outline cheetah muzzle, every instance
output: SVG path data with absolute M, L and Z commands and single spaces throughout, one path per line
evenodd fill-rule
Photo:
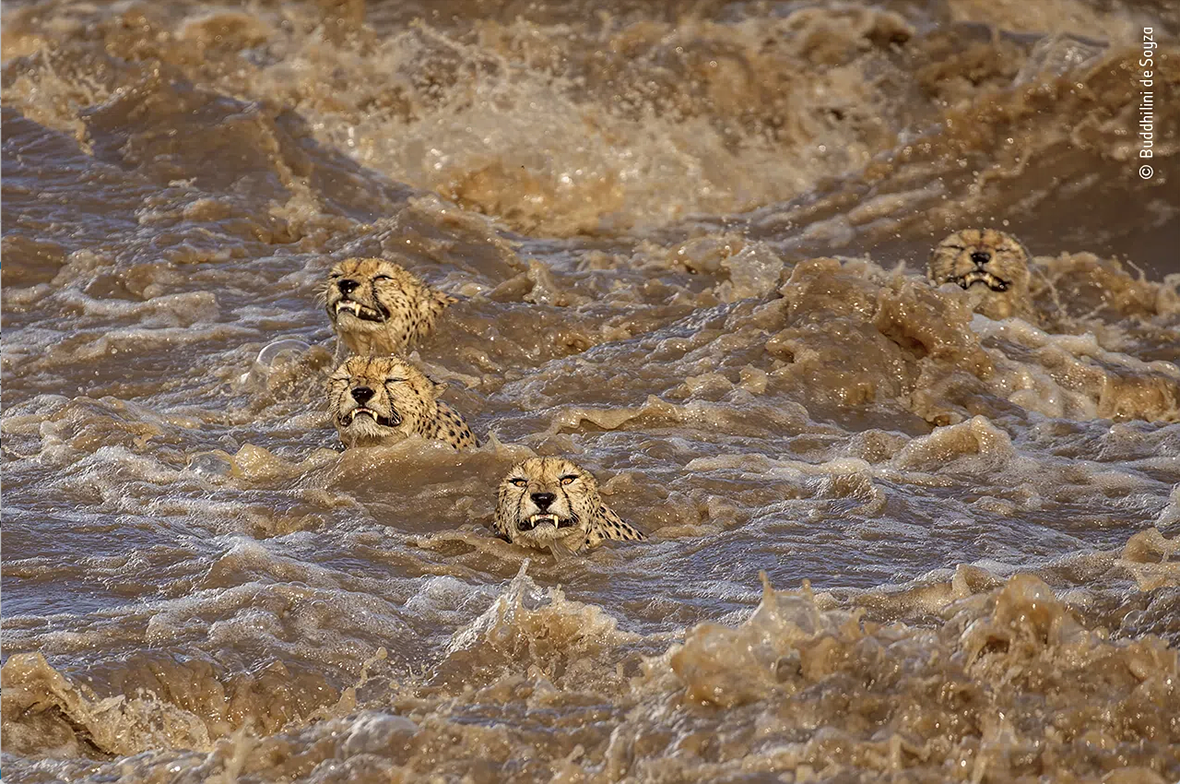
M 1008 282 L 985 270 L 974 270 L 966 275 L 955 278 L 953 282 L 957 283 L 962 289 L 968 289 L 973 285 L 977 283 L 984 283 L 991 291 L 1002 292 L 1007 291 L 1010 285 Z
M 339 426 L 346 428 L 352 424 L 356 417 L 362 415 L 370 417 L 380 426 L 393 429 L 398 427 L 403 421 L 401 417 L 396 412 L 392 412 L 388 415 L 384 415 L 371 409 L 363 407 L 359 407 L 339 415 L 336 420 Z
M 374 307 L 369 307 L 348 298 L 346 294 L 342 299 L 334 304 L 334 312 L 338 323 L 343 313 L 349 313 L 361 320 L 366 321 L 384 323 L 389 319 L 390 315 L 389 311 L 378 304 Z
M 556 529 L 569 528 L 576 527 L 579 519 L 575 516 L 563 518 L 555 514 L 547 513 L 538 513 L 519 521 L 517 527 L 519 531 L 531 531 L 542 525 L 549 525 Z

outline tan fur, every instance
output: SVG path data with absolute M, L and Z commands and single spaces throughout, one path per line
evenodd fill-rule
M 1029 253 L 1019 242 L 1008 234 L 991 229 L 969 229 L 950 235 L 934 249 L 928 263 L 928 277 L 936 285 L 955 283 L 969 292 L 974 310 L 990 318 L 998 320 L 1016 316 L 1031 318 L 1032 308 L 1029 293 Z
M 511 542 L 540 549 L 552 549 L 554 553 L 578 551 L 596 546 L 606 539 L 638 541 L 646 540 L 646 536 L 625 522 L 602 502 L 596 481 L 592 474 L 570 461 L 560 457 L 536 457 L 524 461 L 513 467 L 499 487 L 493 526 L 497 534 Z M 547 513 L 553 513 L 558 518 L 556 526 L 550 521 L 534 522 L 532 516 Z M 536 500 L 538 494 L 552 494 L 553 500 L 543 509 Z
M 410 363 L 398 357 L 361 357 L 352 357 L 337 368 L 329 379 L 327 389 L 329 410 L 341 441 L 346 447 L 396 443 L 412 436 L 441 440 L 458 450 L 478 445 L 476 439 L 461 416 L 444 403 L 436 399 L 437 385 Z M 371 390 L 372 395 L 365 400 L 364 389 Z M 370 413 L 356 413 L 367 409 Z
M 355 354 L 397 354 L 429 335 L 440 312 L 456 300 L 429 288 L 418 278 L 397 264 L 378 258 L 351 258 L 334 265 L 320 296 L 339 340 Z

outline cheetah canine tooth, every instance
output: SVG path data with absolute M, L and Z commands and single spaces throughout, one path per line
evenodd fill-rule
M 377 311 L 350 300 L 343 300 L 336 305 L 336 313 L 338 314 L 343 311 L 347 311 L 351 312 L 355 315 L 360 316 L 366 313 L 371 313 L 375 315 L 380 315 Z
M 974 270 L 959 278 L 958 280 L 961 287 L 967 288 L 976 283 L 982 282 L 994 291 L 1005 291 L 1008 287 L 1009 283 L 990 272 L 985 270 Z

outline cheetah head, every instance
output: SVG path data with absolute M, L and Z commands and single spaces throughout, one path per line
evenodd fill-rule
M 377 258 L 349 258 L 332 267 L 320 296 L 334 330 L 351 350 L 358 353 L 396 353 L 406 348 L 420 333 L 422 320 L 451 301 L 447 297 L 433 292 L 415 276 L 396 263 Z
M 425 435 L 433 421 L 437 409 L 435 384 L 409 362 L 396 357 L 365 356 L 351 358 L 336 369 L 329 379 L 327 387 L 329 410 L 341 441 L 346 446 L 356 446 L 395 443 L 416 434 Z
M 497 528 L 513 542 L 543 549 L 557 543 L 572 551 L 577 551 L 591 529 L 591 523 L 601 504 L 597 483 L 592 474 L 567 459 L 556 457 L 536 457 L 525 460 L 513 467 L 499 486 L 496 514 Z
M 997 293 L 1013 292 L 1018 294 L 1027 290 L 1030 276 L 1028 268 L 1029 256 L 1022 244 L 1008 234 L 990 229 L 983 230 L 969 229 L 950 235 L 934 249 L 928 264 L 928 276 L 937 285 L 950 282 L 969 290 L 978 285 Z

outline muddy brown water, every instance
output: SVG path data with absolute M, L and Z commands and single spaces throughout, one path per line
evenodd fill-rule
M 3 771 L 11 781 L 247 781 L 1172 782 L 1180 779 L 1180 258 L 1180 50 L 1173 41 L 1180 19 L 1173 3 L 643 3 L 84 3 L 50 0 L 6 4 L 3 13 Z M 459 299 L 416 357 L 486 444 L 462 455 L 432 443 L 338 452 L 322 395 L 334 343 L 313 294 L 332 262 L 353 255 L 392 257 Z M 604 547 L 568 566 L 497 540 L 488 529 L 496 484 L 514 461 L 533 454 L 568 454 L 597 474 L 608 502 L 652 541 Z M 1036 323 L 973 318 L 961 293 L 928 288 L 921 275 L 930 246 L 954 229 L 977 224 L 1006 228 L 1032 249 Z M 1142 27 L 1156 31 L 1155 176 L 1137 175 Z

